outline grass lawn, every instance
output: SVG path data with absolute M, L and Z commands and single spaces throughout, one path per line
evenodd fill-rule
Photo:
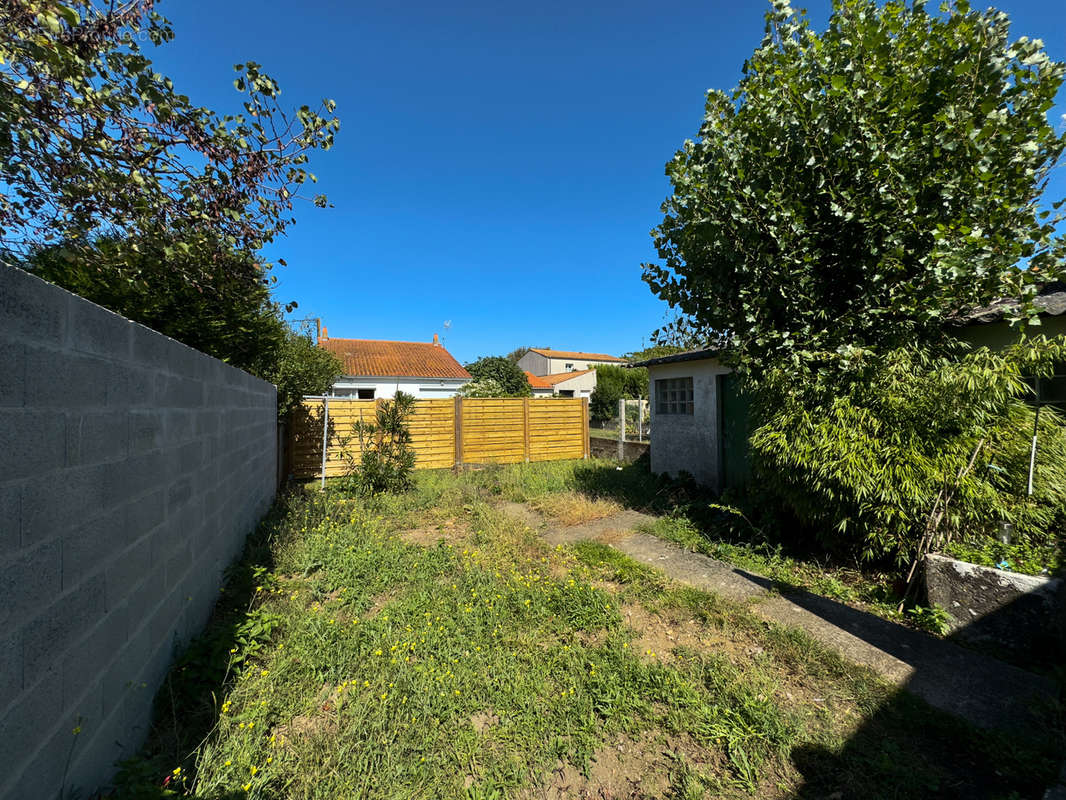
M 157 700 L 157 721 L 143 755 L 125 765 L 115 798 L 182 796 L 202 798 L 679 798 L 1037 797 L 1056 772 L 1053 741 L 1033 743 L 978 732 L 882 684 L 872 673 L 844 662 L 798 632 L 768 625 L 735 604 L 674 585 L 601 543 L 554 549 L 493 506 L 501 499 L 530 501 L 548 516 L 577 522 L 619 509 L 609 492 L 590 493 L 590 484 L 620 480 L 613 464 L 577 463 L 512 466 L 457 475 L 444 471 L 418 473 L 416 489 L 404 495 L 359 500 L 334 492 L 298 491 L 279 506 L 250 541 L 206 633 L 177 661 Z

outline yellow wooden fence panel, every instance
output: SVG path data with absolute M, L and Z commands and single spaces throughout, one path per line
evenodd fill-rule
M 417 400 L 409 424 L 417 469 L 448 468 L 455 466 L 587 458 L 589 454 L 587 400 L 567 398 L 501 398 L 497 399 L 452 398 L 428 400 Z M 320 399 L 307 399 L 294 411 L 289 428 L 289 473 L 301 479 L 322 477 L 322 459 L 324 402 Z M 329 422 L 326 477 L 345 475 L 348 467 L 345 451 L 357 453 L 360 445 L 353 429 L 358 421 L 374 422 L 379 401 L 330 398 L 328 405 Z

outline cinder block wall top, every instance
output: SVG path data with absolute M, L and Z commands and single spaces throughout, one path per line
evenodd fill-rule
M 141 745 L 149 723 L 153 698 L 176 649 L 204 626 L 217 596 L 224 568 L 240 553 L 245 537 L 273 500 L 276 471 L 276 387 L 21 271 L 0 266 L 0 799 L 52 798 L 63 788 L 87 796 L 112 777 L 114 763 Z

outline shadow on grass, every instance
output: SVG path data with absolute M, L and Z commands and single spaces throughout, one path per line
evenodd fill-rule
M 797 800 L 836 798 L 1040 798 L 1058 779 L 1060 763 L 1066 754 L 1066 740 L 1056 686 L 1022 670 L 910 630 L 911 635 L 897 640 L 894 647 L 922 647 L 920 637 L 929 640 L 922 653 L 905 653 L 915 668 L 912 677 L 851 734 L 839 749 L 807 744 L 794 748 L 789 756 L 804 782 L 791 796 Z M 914 695 L 935 698 L 939 708 L 953 708 L 960 716 L 938 711 Z M 876 633 L 870 638 L 889 647 L 894 646 Z M 1024 687 L 1048 692 L 1029 695 Z

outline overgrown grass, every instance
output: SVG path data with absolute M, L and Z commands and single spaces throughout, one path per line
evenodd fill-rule
M 1055 768 L 1049 752 L 1001 742 L 950 722 L 917 702 L 893 694 L 868 671 L 849 665 L 802 634 L 767 624 L 720 598 L 671 585 L 662 576 L 597 543 L 554 549 L 492 506 L 500 498 L 524 500 L 573 490 L 584 465 L 530 465 L 473 473 L 420 472 L 414 492 L 364 499 L 310 491 L 291 496 L 252 538 L 244 562 L 235 569 L 210 629 L 177 663 L 160 696 L 159 719 L 143 756 L 128 764 L 116 798 L 190 796 L 201 798 L 488 797 L 579 796 L 585 789 L 602 797 L 821 796 L 922 797 L 932 785 L 952 796 L 1016 791 L 1033 796 Z M 436 544 L 415 543 L 408 530 L 440 527 L 457 533 Z

